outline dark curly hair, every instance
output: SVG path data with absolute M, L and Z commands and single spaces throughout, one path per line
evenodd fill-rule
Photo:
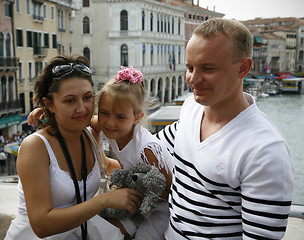
M 83 56 L 77 55 L 71 56 L 56 56 L 44 67 L 35 84 L 35 95 L 33 100 L 35 105 L 39 107 L 43 108 L 45 116 L 46 121 L 37 125 L 42 128 L 46 128 L 49 134 L 54 135 L 57 131 L 57 124 L 54 116 L 45 105 L 43 102 L 43 98 L 48 98 L 51 102 L 53 99 L 53 93 L 57 93 L 61 84 L 63 80 L 74 77 L 80 77 L 88 80 L 91 84 L 93 88 L 92 76 L 81 71 L 75 68 L 70 72 L 56 78 L 52 72 L 54 66 L 68 65 L 72 63 L 77 64 L 83 64 L 89 67 L 90 65 L 88 59 Z

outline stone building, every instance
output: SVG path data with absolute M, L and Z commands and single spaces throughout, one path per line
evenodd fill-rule
M 15 50 L 13 42 L 14 38 L 13 25 L 13 10 L 12 12 L 13 1 L 5 0 L 0 0 L 0 135 L 9 136 L 16 132 L 18 124 L 23 120 L 19 115 L 20 111 L 21 111 L 19 101 L 18 103 L 17 84 L 16 73 L 18 66 L 18 58 L 16 58 Z
M 279 56 L 276 56 L 275 61 L 280 63 L 279 67 L 280 71 L 288 72 L 292 72 L 303 71 L 300 67 L 303 62 L 303 57 L 304 56 L 300 54 L 302 49 L 302 54 L 304 45 L 303 46 L 304 39 L 303 32 L 304 20 L 297 18 L 292 17 L 288 18 L 271 18 L 265 19 L 257 18 L 252 20 L 242 21 L 252 32 L 258 32 L 261 34 L 265 33 L 272 34 L 276 35 L 285 40 L 285 46 L 283 59 L 278 59 Z M 271 52 L 271 48 L 266 51 Z M 270 61 L 266 63 L 269 65 Z M 302 39 L 302 46 L 301 43 L 301 37 Z
M 73 20 L 74 39 L 72 52 L 77 53 L 82 53 L 90 59 L 94 75 L 94 79 L 96 87 L 96 91 L 100 89 L 106 81 L 113 77 L 118 70 L 120 70 L 120 66 L 132 66 L 143 72 L 145 85 L 148 93 L 148 97 L 157 98 L 163 104 L 171 101 L 175 98 L 182 95 L 187 88 L 184 82 L 185 64 L 184 65 L 185 49 L 185 27 L 188 26 L 185 22 L 187 12 L 192 9 L 192 13 L 201 18 L 190 22 L 196 25 L 210 17 L 219 16 L 223 16 L 222 14 L 218 14 L 184 2 L 178 1 L 133 0 L 129 1 L 121 0 L 100 0 L 92 1 L 84 0 L 78 2 L 77 7 L 82 8 L 81 11 L 75 13 Z
M 46 63 L 55 56 L 60 55 L 70 54 L 72 35 L 70 20 L 71 20 L 71 1 L 67 0 L 63 1 L 47 0 L 48 1 L 38 0 L 15 0 L 14 7 L 14 18 L 15 38 L 16 54 L 19 58 L 19 69 L 17 73 L 19 98 L 22 105 L 22 113 L 26 116 L 33 108 L 34 84 L 44 65 Z

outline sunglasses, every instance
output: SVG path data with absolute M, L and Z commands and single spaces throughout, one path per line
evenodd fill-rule
M 81 72 L 86 74 L 90 76 L 92 75 L 90 68 L 85 65 L 81 63 L 70 63 L 63 65 L 59 65 L 55 66 L 52 68 L 52 72 L 55 78 L 61 77 L 70 73 L 73 72 L 74 68 Z

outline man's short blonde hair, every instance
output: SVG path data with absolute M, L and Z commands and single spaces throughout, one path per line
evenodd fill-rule
M 193 30 L 193 35 L 201 36 L 206 39 L 210 39 L 216 36 L 217 33 L 221 33 L 228 37 L 230 40 L 233 52 L 235 53 L 234 58 L 235 61 L 238 61 L 246 57 L 251 57 L 252 53 L 253 44 L 253 40 L 252 35 L 248 29 L 241 23 L 235 20 L 232 20 L 218 18 L 210 19 L 204 22 Z

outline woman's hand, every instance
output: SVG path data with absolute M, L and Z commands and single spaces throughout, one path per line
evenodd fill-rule
M 140 206 L 142 202 L 143 196 L 137 191 L 132 189 L 124 188 L 119 188 L 121 189 L 117 189 L 111 190 L 105 193 L 100 195 L 104 200 L 104 206 L 105 208 L 124 209 L 128 211 L 132 214 L 134 214 L 136 210 L 136 208 Z
M 45 120 L 45 116 L 43 108 L 37 108 L 33 110 L 29 115 L 27 119 L 28 126 L 29 125 L 33 127 L 39 123 L 39 121 L 42 122 Z

